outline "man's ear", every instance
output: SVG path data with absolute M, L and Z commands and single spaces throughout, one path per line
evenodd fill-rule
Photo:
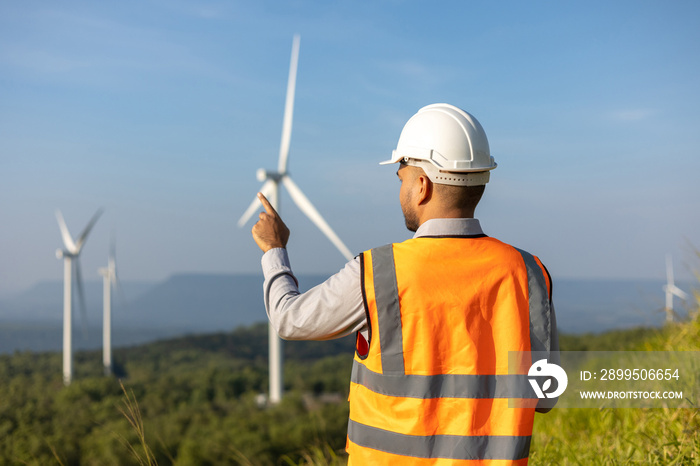
M 416 200 L 420 206 L 425 203 L 431 199 L 433 192 L 433 184 L 425 173 L 423 173 L 418 176 L 417 183 L 419 184 Z

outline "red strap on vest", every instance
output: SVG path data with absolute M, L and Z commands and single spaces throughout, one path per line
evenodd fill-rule
M 369 350 L 369 345 L 367 341 L 363 335 L 358 331 L 356 341 L 356 350 L 359 357 L 363 358 L 367 357 Z

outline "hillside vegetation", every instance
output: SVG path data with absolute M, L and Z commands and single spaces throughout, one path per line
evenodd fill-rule
M 289 342 L 285 344 L 285 381 L 287 394 L 281 404 L 270 408 L 259 405 L 259 394 L 267 392 L 267 326 L 259 325 L 224 334 L 188 337 L 118 350 L 115 354 L 116 369 L 121 380 L 102 376 L 100 352 L 80 352 L 76 356 L 74 383 L 64 388 L 61 381 L 60 353 L 22 353 L 0 357 L 0 464 L 122 465 L 126 464 L 195 465 L 236 464 L 253 465 L 302 464 L 345 464 L 344 449 L 348 411 L 347 398 L 353 347 L 352 337 L 330 342 Z M 700 418 L 696 409 L 557 409 L 536 417 L 530 465 L 582 464 L 700 464 Z M 669 326 L 662 329 L 640 329 L 593 335 L 561 336 L 562 350 L 700 350 L 700 320 Z
M 549 414 L 536 416 L 534 430 L 530 465 L 560 465 L 564 464 L 581 465 L 700 465 L 700 409 L 644 409 L 636 408 L 598 409 L 570 408 L 552 410 Z M 590 342 L 587 336 L 570 337 L 563 340 L 561 349 L 583 351 L 589 350 L 666 351 L 700 351 L 700 318 L 696 310 L 691 322 L 667 325 L 662 330 L 646 329 L 610 332 L 594 337 Z M 697 373 L 688 375 L 697 379 Z
M 294 463 L 317 449 L 335 451 L 344 448 L 347 419 L 347 396 L 353 340 L 345 339 L 328 342 L 286 342 L 285 382 L 287 394 L 282 403 L 272 408 L 259 407 L 256 396 L 267 391 L 267 325 L 258 325 L 229 333 L 176 339 L 115 351 L 115 365 L 134 409 L 137 402 L 145 439 L 140 437 L 127 418 L 130 406 L 118 379 L 102 376 L 100 352 L 80 352 L 76 354 L 74 381 L 69 387 L 63 387 L 61 376 L 61 355 L 57 353 L 20 353 L 0 358 L 0 464 L 25 464 L 104 465 L 149 464 L 141 440 L 146 442 L 157 464 L 277 464 L 285 458 Z

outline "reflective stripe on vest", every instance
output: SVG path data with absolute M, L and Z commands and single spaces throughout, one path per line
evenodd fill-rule
M 372 255 L 373 270 L 380 270 L 387 272 L 381 276 L 381 282 L 375 282 L 375 296 L 377 307 L 386 311 L 378 322 L 380 337 L 383 374 L 404 374 L 403 345 L 403 337 L 401 321 L 401 313 L 399 305 L 399 299 L 394 261 L 393 249 L 390 244 L 376 249 Z
M 503 398 L 507 399 L 516 398 L 532 398 L 532 393 L 526 374 L 490 375 L 457 374 L 425 375 L 394 375 L 390 377 L 371 371 L 361 364 L 354 364 L 352 370 L 351 381 L 361 385 L 376 393 L 392 396 L 427 399 L 436 398 Z
M 545 277 L 541 267 L 532 255 L 525 251 L 515 248 L 521 255 L 527 269 L 529 302 L 530 330 L 531 352 L 549 352 L 551 348 L 551 315 L 549 295 Z
M 394 245 L 387 245 L 363 254 L 363 285 L 372 337 L 378 331 L 378 343 L 370 341 L 370 350 L 381 353 L 374 362 L 375 370 L 370 369 L 361 358 L 356 357 L 351 377 L 351 417 L 348 430 L 348 451 L 358 459 L 374 450 L 410 458 L 441 458 L 459 460 L 508 460 L 514 462 L 527 461 L 529 450 L 534 400 L 524 408 L 507 408 L 508 399 L 528 399 L 533 397 L 526 374 L 490 373 L 411 373 L 406 364 L 413 355 L 404 354 L 405 348 L 412 348 L 416 335 L 406 334 L 402 321 L 401 294 L 394 254 Z M 527 300 L 527 314 L 528 321 L 522 321 L 522 336 L 513 338 L 515 345 L 513 351 L 549 351 L 551 347 L 551 315 L 548 278 L 538 260 L 528 253 L 488 238 L 487 246 L 515 261 L 513 251 L 519 252 L 522 279 L 514 280 L 513 290 L 520 286 Z M 464 428 L 458 425 L 447 425 L 453 412 L 465 417 Z M 391 419 L 397 409 L 405 410 L 412 418 Z M 498 414 L 505 416 L 505 422 L 498 422 Z M 493 411 L 495 425 L 488 424 Z M 372 316 L 369 307 L 377 314 Z M 372 257 L 365 263 L 367 255 Z
M 527 458 L 529 451 L 531 436 L 461 436 L 449 435 L 427 436 L 409 436 L 383 430 L 360 424 L 351 420 L 348 427 L 348 435 L 356 444 L 397 455 L 419 458 L 439 458 L 459 460 L 515 460 Z

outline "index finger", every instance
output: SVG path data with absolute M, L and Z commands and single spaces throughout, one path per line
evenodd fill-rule
M 278 216 L 278 215 L 275 209 L 264 195 L 260 191 L 258 194 L 258 198 L 262 204 L 267 213 L 271 215 Z

